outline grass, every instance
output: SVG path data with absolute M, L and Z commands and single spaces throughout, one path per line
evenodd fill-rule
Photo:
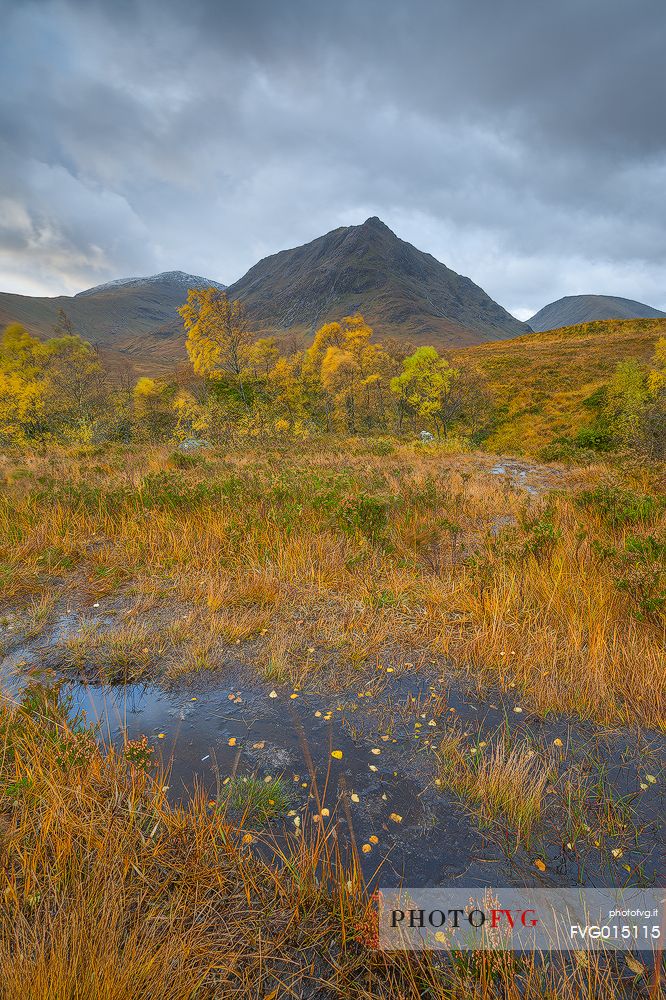
M 60 641 L 61 651 L 76 669 L 91 667 L 115 678 L 219 670 L 230 660 L 241 660 L 266 679 L 302 684 L 318 672 L 332 683 L 353 683 L 358 672 L 384 659 L 417 663 L 432 660 L 466 671 L 479 686 L 494 685 L 539 714 L 564 711 L 607 723 L 664 726 L 663 650 L 666 634 L 663 544 L 666 520 L 659 469 L 597 466 L 583 473 L 539 466 L 533 480 L 552 490 L 531 496 L 488 474 L 494 460 L 481 454 L 446 455 L 433 448 L 397 444 L 390 454 L 372 455 L 363 441 L 324 441 L 272 450 L 209 451 L 205 466 L 171 470 L 168 448 L 109 448 L 103 457 L 59 449 L 20 458 L 0 484 L 0 562 L 3 566 L 4 615 L 15 615 L 17 626 L 38 595 L 51 616 L 65 604 L 117 614 L 119 623 Z
M 590 421 L 590 412 L 585 402 L 612 374 L 617 363 L 632 358 L 647 363 L 653 355 L 657 339 L 666 335 L 666 319 L 639 319 L 635 320 L 607 320 L 573 326 L 502 341 L 495 341 L 451 353 L 455 359 L 478 369 L 488 381 L 497 409 L 495 424 L 485 444 L 494 451 L 537 455 L 546 443 L 558 437 L 573 435 Z
M 582 996 L 609 1000 L 625 996 L 632 976 L 621 960 L 586 952 L 568 963 L 561 957 L 478 954 L 457 961 L 422 953 L 381 952 L 374 949 L 375 913 L 352 859 L 345 865 L 329 825 L 304 823 L 302 833 L 263 844 L 271 849 L 259 852 L 224 809 L 211 809 L 200 794 L 179 805 L 169 804 L 164 793 L 165 776 L 150 767 L 150 755 L 131 747 L 126 755 L 98 748 L 90 733 L 69 718 L 53 689 L 33 688 L 22 706 L 0 706 L 0 998 L 36 1000 L 57 997 L 109 1000 L 138 996 L 145 1000 L 201 1000 L 299 996 L 330 1000 L 420 1000 L 463 1000 L 578 1000 Z M 640 989 L 647 989 L 646 974 L 640 973 Z
M 268 781 L 253 776 L 233 777 L 223 789 L 219 797 L 219 803 L 241 817 L 240 822 L 242 826 L 262 826 L 279 816 L 284 815 L 288 810 L 291 800 L 290 788 L 281 777 L 272 778 Z
M 484 740 L 471 743 L 458 728 L 451 728 L 439 744 L 440 778 L 443 783 L 470 801 L 483 823 L 497 823 L 515 835 L 516 841 L 529 844 L 533 830 L 541 821 L 544 808 L 546 787 L 553 776 L 553 766 L 535 751 L 531 743 L 525 739 L 513 743 L 507 735 L 500 735 L 489 744 Z

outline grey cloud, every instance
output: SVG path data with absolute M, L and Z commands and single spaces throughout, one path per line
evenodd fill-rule
M 164 0 L 29 0 L 2 10 L 6 29 L 0 53 L 0 133 L 5 146 L 0 182 L 9 221 L 0 228 L 0 287 L 69 291 L 112 277 L 176 267 L 231 282 L 259 257 L 376 213 L 402 236 L 477 281 L 509 309 L 528 312 L 561 295 L 582 292 L 613 292 L 666 308 L 665 266 L 666 86 L 660 50 L 666 30 L 666 8 L 661 0 L 561 0 L 556 5 L 519 0 L 424 0 L 314 4 L 307 0 L 247 0 L 243 3 Z

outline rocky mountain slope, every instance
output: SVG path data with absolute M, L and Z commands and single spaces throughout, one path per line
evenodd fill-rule
M 512 316 L 469 279 L 458 274 L 432 257 L 400 239 L 375 216 L 360 225 L 339 228 L 302 246 L 277 253 L 259 262 L 229 289 L 230 296 L 243 299 L 251 322 L 260 334 L 293 332 L 309 337 L 322 323 L 360 310 L 380 336 L 397 335 L 417 342 L 444 345 L 474 344 L 500 338 L 513 337 L 529 331 L 529 327 Z

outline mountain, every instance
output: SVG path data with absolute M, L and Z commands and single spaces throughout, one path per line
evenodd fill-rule
M 531 328 L 538 333 L 576 324 L 612 319 L 663 318 L 666 314 L 652 307 L 636 301 L 615 296 L 591 295 L 576 295 L 564 297 L 545 306 L 527 321 Z
M 170 271 L 148 277 L 120 279 L 85 290 L 74 296 L 36 297 L 0 292 L 0 327 L 12 322 L 20 322 L 31 332 L 41 337 L 53 336 L 53 328 L 57 321 L 59 309 L 63 309 L 72 322 L 74 329 L 86 339 L 117 356 L 128 356 L 135 360 L 158 359 L 164 361 L 176 360 L 184 355 L 182 322 L 176 311 L 186 299 L 188 288 L 213 286 L 224 290 L 224 285 L 213 280 L 177 271 Z
M 381 336 L 392 335 L 423 343 L 432 343 L 442 346 L 473 344 L 530 332 L 530 327 L 514 318 L 468 278 L 457 274 L 431 256 L 397 237 L 380 219 L 372 216 L 361 225 L 339 228 L 302 246 L 269 256 L 252 267 L 240 280 L 228 287 L 229 296 L 243 300 L 251 324 L 259 335 L 294 333 L 308 338 L 323 323 L 359 311 Z
M 152 286 L 157 286 L 161 288 L 178 289 L 186 296 L 189 288 L 202 288 L 215 287 L 222 291 L 228 286 L 210 279 L 176 270 L 174 271 L 162 272 L 153 276 L 143 277 L 120 278 L 85 290 L 76 294 L 76 298 L 92 295 L 120 288 L 139 288 L 148 290 Z

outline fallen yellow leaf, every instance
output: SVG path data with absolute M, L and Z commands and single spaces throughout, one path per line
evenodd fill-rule
M 371 844 L 376 845 L 379 843 L 379 838 L 375 835 L 371 835 L 368 839 Z
M 372 848 L 372 846 L 368 843 L 366 843 L 362 845 L 362 849 L 363 853 L 367 853 L 371 852 Z
M 563 742 L 560 738 L 556 738 L 553 740 L 553 744 L 558 747 L 562 747 L 563 746 Z
M 350 797 L 352 802 L 356 803 L 360 803 L 360 799 L 357 793 L 352 793 Z
M 236 739 L 235 737 L 231 737 L 228 741 L 228 745 L 232 747 L 236 745 Z
M 394 812 L 392 812 L 389 817 L 389 819 L 396 823 L 401 823 L 403 818 L 402 816 Z
M 331 755 L 334 759 L 338 759 L 338 760 L 343 758 L 343 752 L 340 750 L 333 750 L 332 752 L 331 750 Z
M 536 859 L 534 863 L 536 868 L 541 872 L 545 872 L 546 870 L 546 866 L 544 862 L 540 859 Z

